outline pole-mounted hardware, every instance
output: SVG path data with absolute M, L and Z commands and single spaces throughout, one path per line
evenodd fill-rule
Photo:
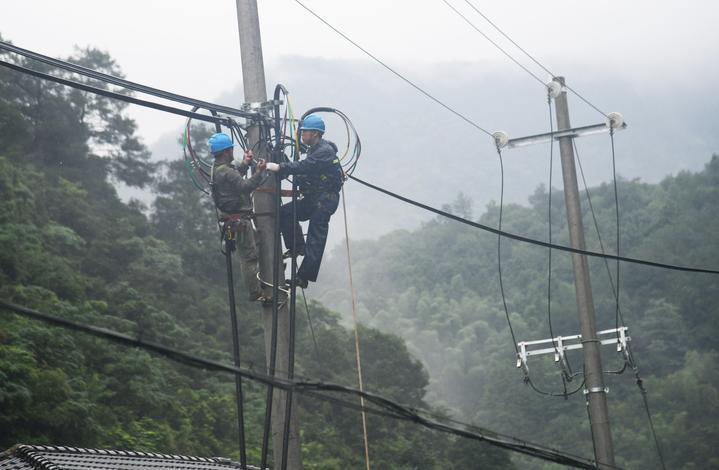
M 275 106 L 280 106 L 285 103 L 281 100 L 268 100 L 270 101 L 258 102 L 247 102 L 242 104 L 240 110 L 248 112 L 255 112 L 260 113 L 264 115 L 269 115 L 273 110 Z
M 492 134 L 493 143 L 500 148 L 505 148 L 509 149 L 550 142 L 552 140 L 558 140 L 565 137 L 570 137 L 574 138 L 603 133 L 608 132 L 612 129 L 617 130 L 624 130 L 628 126 L 619 112 L 612 112 L 605 123 L 601 123 L 577 127 L 545 133 L 510 139 L 507 133 L 503 131 L 497 131 Z
M 546 84 L 548 96 L 553 99 L 558 97 L 565 88 L 561 83 L 555 80 L 551 80 Z
M 594 305 L 587 256 L 573 254 L 571 258 L 574 277 L 574 284 L 581 335 L 530 342 L 519 343 L 517 366 L 523 368 L 526 378 L 528 374 L 527 358 L 531 355 L 553 353 L 564 374 L 568 367 L 564 352 L 570 349 L 582 349 L 584 359 L 583 372 L 591 434 L 595 452 L 595 458 L 599 468 L 613 467 L 615 463 L 600 351 L 601 345 L 618 341 L 618 349 L 626 354 L 626 329 L 607 330 L 603 332 L 597 332 Z M 573 143 L 574 138 L 594 134 L 624 129 L 627 125 L 619 113 L 606 114 L 607 122 L 579 127 L 572 127 L 570 123 L 566 89 L 564 77 L 555 77 L 545 85 L 548 101 L 554 100 L 556 113 L 557 131 L 509 140 L 504 133 L 495 133 L 493 137 L 499 151 L 503 147 L 499 145 L 505 142 L 505 147 L 512 148 L 558 140 L 561 160 L 565 202 L 570 243 L 573 248 L 585 249 L 581 207 L 576 173 Z M 553 347 L 539 352 L 526 348 L 541 343 L 553 343 Z M 602 334 L 613 334 L 615 338 L 601 341 Z M 565 373 L 565 380 L 573 375 Z
M 493 142 L 498 149 L 501 149 L 508 145 L 509 137 L 507 133 L 503 131 L 495 131 L 492 135 Z
M 521 341 L 517 343 L 519 353 L 517 359 L 516 367 L 528 370 L 528 360 L 530 356 L 534 356 L 550 354 L 554 354 L 554 361 L 560 365 L 566 361 L 565 352 L 583 348 L 582 334 L 567 336 L 559 336 L 547 339 L 528 341 Z M 623 353 L 627 351 L 627 343 L 631 341 L 631 337 L 627 335 L 628 327 L 624 326 L 617 328 L 604 330 L 597 332 L 597 337 L 596 341 L 603 345 L 616 344 L 616 350 Z M 552 344 L 552 347 L 541 348 L 537 348 L 538 345 Z
M 509 149 L 550 142 L 552 140 L 558 140 L 565 137 L 579 137 L 608 132 L 612 129 L 617 130 L 623 130 L 628 127 L 622 115 L 617 112 L 612 112 L 607 115 L 606 122 L 602 123 L 570 128 L 551 132 L 511 139 L 507 133 L 503 131 L 497 131 L 492 134 L 493 143 L 500 149 L 506 148 Z M 567 89 L 563 84 L 556 80 L 552 80 L 546 84 L 548 96 L 552 99 L 556 98 Z

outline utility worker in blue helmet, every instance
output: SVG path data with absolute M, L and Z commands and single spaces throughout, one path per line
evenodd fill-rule
M 325 131 L 325 123 L 319 115 L 311 114 L 303 119 L 300 125 L 302 143 L 309 147 L 306 158 L 297 162 L 267 163 L 267 170 L 278 173 L 282 176 L 295 175 L 299 190 L 302 196 L 296 203 L 297 221 L 293 220 L 293 203 L 284 204 L 280 210 L 280 226 L 284 243 L 288 250 L 287 255 L 295 254 L 304 258 L 297 272 L 295 284 L 302 288 L 306 288 L 309 281 L 316 282 L 327 239 L 330 219 L 338 207 L 340 191 L 344 181 L 343 173 L 337 155 L 337 145 L 322 138 Z M 306 242 L 303 237 L 299 222 L 309 220 L 309 224 Z
M 214 158 L 214 162 L 211 173 L 211 186 L 212 196 L 218 211 L 219 218 L 227 224 L 231 224 L 231 229 L 236 238 L 236 245 L 239 256 L 242 275 L 248 292 L 250 301 L 259 300 L 264 300 L 257 275 L 258 271 L 258 258 L 255 237 L 255 231 L 252 221 L 252 200 L 251 193 L 261 184 L 266 167 L 265 161 L 260 159 L 256 166 L 254 174 L 249 179 L 245 176 L 253 160 L 252 151 L 245 152 L 241 163 L 236 167 L 231 164 L 234 159 L 233 152 L 235 145 L 227 134 L 217 133 L 212 135 L 208 141 L 208 145 Z

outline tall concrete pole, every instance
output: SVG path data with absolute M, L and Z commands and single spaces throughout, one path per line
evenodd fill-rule
M 583 347 L 585 388 L 588 411 L 596 460 L 600 468 L 609 468 L 615 464 L 609 419 L 606 392 L 600 353 L 601 344 L 598 340 L 594 306 L 587 260 L 586 256 L 572 253 L 572 259 L 575 282 L 575 288 Z M 585 249 L 585 242 L 576 172 L 572 137 L 561 137 L 559 141 L 570 242 L 572 248 Z M 562 91 L 555 101 L 558 131 L 571 128 L 570 124 L 564 77 L 554 77 L 563 86 Z
M 265 103 L 267 99 L 257 2 L 256 0 L 236 0 L 242 67 L 245 103 Z M 258 192 L 254 196 L 255 212 L 259 214 L 257 218 L 258 243 L 260 263 L 260 275 L 263 281 L 273 282 L 273 261 L 279 272 L 279 282 L 284 285 L 284 273 L 281 259 L 275 260 L 274 255 L 276 208 L 274 192 Z M 282 457 L 286 396 L 285 392 L 275 388 L 272 401 L 272 413 L 271 428 L 274 466 L 279 468 Z M 276 371 L 278 376 L 286 376 L 289 360 L 289 325 L 286 301 L 279 308 L 277 331 Z M 288 469 L 303 469 L 301 457 L 299 434 L 299 425 L 296 412 L 297 406 L 293 402 L 287 460 Z M 271 354 L 272 308 L 266 306 L 263 311 L 265 334 L 265 347 L 268 366 Z M 254 125 L 248 131 L 248 143 L 252 148 L 259 140 L 259 129 Z M 256 147 L 256 156 L 267 159 L 270 157 L 265 146 L 261 144 Z M 263 187 L 276 189 L 276 178 L 269 177 Z

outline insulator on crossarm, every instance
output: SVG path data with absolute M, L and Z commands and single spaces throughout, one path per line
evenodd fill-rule
M 508 144 L 509 138 L 508 134 L 506 132 L 502 131 L 497 131 L 492 134 L 493 143 L 500 149 L 504 147 Z
M 548 94 L 551 98 L 557 98 L 560 94 L 562 90 L 562 84 L 555 80 L 551 80 L 546 83 L 547 90 Z
M 610 112 L 607 117 L 607 126 L 616 129 L 622 128 L 624 124 L 624 120 L 622 115 L 617 112 Z

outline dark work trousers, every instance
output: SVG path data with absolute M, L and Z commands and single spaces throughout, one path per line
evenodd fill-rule
M 280 226 L 285 246 L 293 252 L 305 252 L 304 258 L 297 272 L 297 276 L 305 280 L 316 282 L 327 239 L 330 219 L 338 207 L 339 199 L 339 193 L 333 192 L 327 192 L 314 195 L 308 195 L 296 201 L 296 209 L 297 221 L 293 222 L 292 218 L 293 212 L 293 204 L 289 203 L 282 206 L 280 210 Z M 309 224 L 306 242 L 303 238 L 299 221 L 305 221 L 309 219 Z M 295 246 L 293 246 L 293 225 L 296 231 L 295 238 Z

